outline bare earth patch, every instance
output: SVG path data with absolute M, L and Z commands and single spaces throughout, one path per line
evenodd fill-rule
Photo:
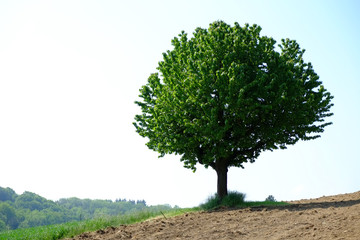
M 233 210 L 224 210 L 209 212 L 196 212 L 170 218 L 161 218 L 132 225 L 116 227 L 112 227 L 94 232 L 86 233 L 71 239 L 74 240 L 91 240 L 99 239 L 103 240 L 118 239 L 200 239 L 208 240 L 213 239 L 288 239 L 342 239 L 346 240 L 353 239 L 360 240 L 360 191 L 352 194 L 345 194 L 314 199 L 296 201 L 290 202 L 290 205 L 277 207 L 261 207 Z

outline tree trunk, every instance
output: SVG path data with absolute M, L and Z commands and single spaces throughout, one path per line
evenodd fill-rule
M 220 199 L 222 199 L 226 196 L 228 195 L 227 186 L 227 177 L 228 167 L 224 164 L 215 164 L 217 165 L 215 170 L 216 170 L 218 178 L 217 183 L 217 194 Z

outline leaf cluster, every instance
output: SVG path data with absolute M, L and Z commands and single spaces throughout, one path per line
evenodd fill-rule
M 243 167 L 243 163 L 254 162 L 261 152 L 266 150 L 285 149 L 287 145 L 295 144 L 299 140 L 309 140 L 321 137 L 319 135 L 330 122 L 324 122 L 325 118 L 331 116 L 330 109 L 332 96 L 323 86 L 311 63 L 306 63 L 303 59 L 304 51 L 295 40 L 283 39 L 278 46 L 273 38 L 260 35 L 261 27 L 256 25 L 241 27 L 237 22 L 233 27 L 220 20 L 210 24 L 208 29 L 197 28 L 190 39 L 184 31 L 172 40 L 173 49 L 163 53 L 163 61 L 159 62 L 158 72 L 151 74 L 146 85 L 140 89 L 140 100 L 135 103 L 141 107 L 142 114 L 136 115 L 134 124 L 138 133 L 149 140 L 146 146 L 162 155 L 174 153 L 180 155 L 185 167 L 195 170 L 198 163 L 215 168 L 215 164 L 220 161 L 225 162 L 226 166 Z

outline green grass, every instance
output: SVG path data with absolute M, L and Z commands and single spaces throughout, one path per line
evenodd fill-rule
M 230 192 L 221 202 L 216 194 L 208 199 L 204 204 L 200 205 L 200 207 L 181 209 L 180 208 L 162 212 L 160 211 L 145 211 L 116 216 L 112 216 L 82 221 L 72 222 L 61 224 L 44 226 L 24 229 L 19 229 L 0 232 L 0 240 L 30 240 L 34 239 L 41 240 L 54 240 L 73 237 L 81 234 L 85 232 L 96 231 L 111 226 L 115 227 L 124 224 L 131 224 L 144 221 L 156 217 L 166 217 L 166 218 L 190 212 L 206 210 L 215 210 L 222 207 L 237 208 L 242 208 L 264 206 L 263 207 L 285 205 L 289 203 L 268 201 L 258 202 L 245 202 L 245 194 L 234 192 Z
M 53 240 L 72 237 L 81 234 L 85 232 L 94 231 L 105 228 L 111 226 L 118 226 L 124 224 L 130 224 L 140 222 L 149 219 L 157 217 L 169 217 L 182 214 L 186 212 L 196 211 L 198 209 L 194 208 L 195 209 L 174 209 L 166 212 L 156 211 L 148 212 L 146 211 L 123 215 L 118 216 L 106 217 L 96 219 L 52 225 L 37 227 L 0 232 L 0 240 L 31 240 L 35 239 L 40 240 Z
M 235 208 L 241 208 L 254 207 L 265 206 L 263 207 L 272 206 L 286 205 L 289 203 L 281 202 L 270 201 L 252 202 L 246 202 L 245 199 L 245 194 L 237 192 L 229 192 L 227 196 L 225 196 L 221 201 L 217 194 L 213 196 L 209 197 L 207 201 L 203 204 L 200 205 L 200 209 L 201 208 L 205 210 L 214 210 L 218 209 L 222 207 Z

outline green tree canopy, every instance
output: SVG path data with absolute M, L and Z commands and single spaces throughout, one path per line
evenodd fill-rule
M 6 188 L 0 187 L 0 201 L 9 201 L 14 202 L 17 196 L 17 195 L 14 190 L 10 188 Z
M 33 210 L 41 210 L 49 207 L 54 204 L 53 202 L 48 200 L 43 197 L 31 192 L 26 191 L 15 199 L 15 204 L 17 208 L 21 208 Z
M 303 60 L 304 51 L 295 40 L 283 39 L 276 50 L 276 42 L 272 37 L 260 36 L 261 27 L 256 25 L 241 27 L 237 22 L 233 27 L 221 21 L 210 24 L 208 29 L 197 28 L 190 39 L 184 31 L 172 40 L 173 50 L 163 53 L 163 61 L 159 62 L 158 73 L 151 74 L 146 85 L 140 89 L 140 100 L 135 103 L 141 107 L 142 114 L 136 115 L 134 124 L 138 133 L 142 136 L 148 138 L 147 146 L 163 155 L 174 153 L 180 155 L 185 167 L 195 170 L 197 163 L 214 169 L 218 176 L 218 194 L 221 198 L 227 194 L 227 171 L 229 167 L 242 167 L 245 162 L 254 162 L 263 150 L 284 149 L 300 140 L 316 139 L 330 122 L 324 122 L 325 118 L 332 115 L 330 111 L 332 96 L 323 86 L 311 64 Z
M 2 229 L 0 230 L 4 230 L 4 224 L 9 226 L 11 230 L 12 229 L 16 229 L 19 224 L 18 221 L 14 208 L 7 203 L 5 202 L 0 202 L 0 224 Z
M 171 209 L 171 206 L 165 205 L 147 206 L 145 200 L 125 200 L 120 201 L 104 200 L 97 200 L 73 198 L 63 198 L 54 202 L 34 193 L 26 191 L 22 194 L 18 195 L 10 188 L 4 188 L 0 187 L 0 232 L 4 230 L 20 228 L 25 228 L 45 225 L 62 223 L 72 221 L 88 219 L 105 216 L 115 216 L 117 215 L 140 211 L 159 211 Z

